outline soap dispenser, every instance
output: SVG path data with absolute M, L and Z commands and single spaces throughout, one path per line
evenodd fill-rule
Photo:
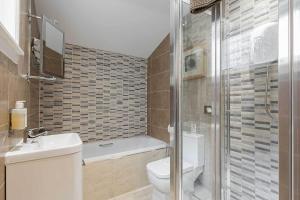
M 25 101 L 16 101 L 16 103 L 15 108 L 11 110 L 11 129 L 14 130 L 24 130 L 27 126 L 27 108 L 25 108 Z

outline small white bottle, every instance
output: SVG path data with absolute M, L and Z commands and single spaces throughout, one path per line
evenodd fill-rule
M 27 126 L 27 109 L 24 105 L 26 101 L 16 101 L 16 103 L 15 108 L 11 110 L 11 129 L 14 130 L 24 130 Z

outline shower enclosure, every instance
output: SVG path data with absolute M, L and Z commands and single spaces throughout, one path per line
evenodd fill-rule
M 189 0 L 173 0 L 171 12 L 172 25 L 171 44 L 172 51 L 171 56 L 172 65 L 171 78 L 171 132 L 171 195 L 171 199 L 212 200 L 239 200 L 243 199 L 248 200 L 287 200 L 298 199 L 300 155 L 298 138 L 300 134 L 299 116 L 300 84 L 299 47 L 295 45 L 299 39 L 295 36 L 300 35 L 299 23 L 300 19 L 300 0 L 274 0 L 244 1 L 228 0 L 218 1 L 210 8 L 195 14 L 191 14 L 189 8 Z M 186 148 L 181 140 L 184 133 L 193 134 L 200 134 L 204 136 L 205 144 L 204 150 L 205 160 L 204 165 L 199 176 L 195 177 L 194 187 L 185 184 L 184 179 L 185 175 L 182 164 L 185 160 L 183 153 Z

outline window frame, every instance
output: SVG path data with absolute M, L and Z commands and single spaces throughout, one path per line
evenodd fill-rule
M 15 30 L 14 28 L 15 36 L 11 34 L 0 19 L 0 51 L 10 59 L 16 64 L 18 64 L 18 63 L 20 56 L 24 56 L 24 52 L 20 46 L 19 47 L 20 35 L 20 8 L 20 0 L 13 0 L 17 2 L 16 3 L 14 14 L 16 15 L 14 20 L 15 26 Z M 11 0 L 6 0 L 9 1 L 13 1 Z

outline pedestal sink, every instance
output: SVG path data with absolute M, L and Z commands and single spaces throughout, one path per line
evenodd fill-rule
M 34 139 L 29 139 L 27 144 L 21 142 L 13 149 L 5 154 L 6 172 L 6 199 L 9 200 L 82 200 L 82 162 L 81 153 L 82 143 L 77 133 L 67 133 L 69 134 L 64 134 L 44 136 Z

